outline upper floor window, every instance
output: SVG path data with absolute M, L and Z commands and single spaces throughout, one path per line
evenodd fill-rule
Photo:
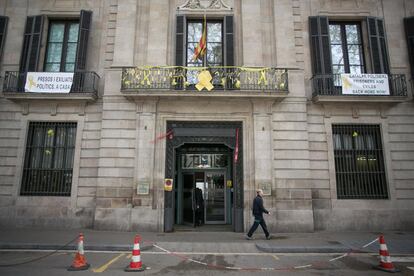
M 4 16 L 0 16 L 0 58 L 1 58 L 3 51 L 3 47 L 4 47 L 7 30 L 8 21 L 8 17 Z
M 181 15 L 177 16 L 176 37 L 176 65 L 179 66 L 234 66 L 233 25 L 233 16 L 224 16 L 222 20 L 217 19 L 213 20 L 207 18 L 205 22 L 203 19 L 189 19 Z M 194 58 L 195 50 L 199 42 L 205 30 L 205 42 L 206 44 L 205 53 L 198 58 Z
M 332 62 L 332 66 L 333 74 L 352 73 L 360 74 L 365 72 L 361 31 L 360 23 L 334 22 L 329 22 L 329 32 Z
M 223 66 L 223 40 L 222 31 L 223 33 L 222 21 L 208 21 L 204 25 L 202 20 L 198 21 L 187 21 L 187 66 Z M 205 30 L 206 42 L 206 46 L 205 53 L 198 58 L 194 58 L 195 49 L 198 45 L 200 40 L 203 34 Z
M 176 66 L 201 67 L 213 67 L 209 70 L 213 78 L 212 82 L 217 88 L 223 85 L 219 72 L 223 70 L 215 67 L 220 66 L 234 66 L 233 22 L 233 16 L 224 16 L 223 19 L 193 19 L 181 15 L 177 16 L 176 35 Z M 198 82 L 197 78 L 199 71 L 192 69 L 187 69 L 185 79 L 191 89 Z M 197 49 L 200 43 L 202 47 Z M 202 54 L 196 54 L 202 51 Z
M 86 69 L 86 55 L 88 44 L 88 38 L 92 17 L 92 12 L 88 11 L 82 10 L 80 14 L 79 20 L 73 20 L 59 21 L 51 19 L 47 20 L 46 16 L 42 15 L 32 16 L 27 17 L 24 35 L 22 52 L 20 62 L 20 72 L 34 72 L 38 71 L 63 72 L 70 72 Z M 44 34 L 47 28 L 48 30 L 47 40 L 43 41 Z M 41 45 L 47 44 L 46 49 Z M 50 24 L 45 24 L 46 20 Z M 40 64 L 43 64 L 43 68 L 41 68 Z
M 369 17 L 364 21 L 359 22 L 341 21 L 331 21 L 324 16 L 309 17 L 310 40 L 313 74 L 326 76 L 335 74 L 348 73 L 360 73 L 389 74 L 388 50 L 387 50 L 385 30 L 383 20 L 379 18 Z M 366 31 L 365 38 L 369 51 L 364 53 L 363 41 L 364 43 L 363 27 Z
M 405 30 L 407 43 L 408 51 L 408 57 L 410 62 L 411 68 L 411 78 L 413 83 L 414 81 L 414 16 L 410 17 L 404 19 Z
M 79 23 L 72 21 L 63 21 L 57 22 L 51 21 L 49 27 L 49 32 L 48 36 L 46 56 L 45 61 L 44 71 L 49 72 L 73 72 L 75 68 L 76 54 L 77 47 L 78 43 Z
M 194 67 L 217 66 L 223 66 L 223 36 L 222 34 L 223 30 L 222 21 L 207 21 L 203 22 L 203 20 L 189 20 L 187 23 L 186 66 Z M 189 70 L 187 73 L 187 81 L 191 84 L 198 83 L 197 76 L 199 72 L 194 70 Z

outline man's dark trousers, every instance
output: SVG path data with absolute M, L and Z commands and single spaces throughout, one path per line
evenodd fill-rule
M 269 237 L 269 233 L 267 229 L 267 226 L 263 217 L 255 216 L 255 218 L 254 222 L 247 235 L 249 237 L 251 237 L 258 227 L 259 225 L 260 224 L 264 232 L 266 237 Z

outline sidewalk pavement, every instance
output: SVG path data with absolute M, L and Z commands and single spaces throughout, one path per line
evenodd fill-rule
M 179 231 L 171 233 L 144 232 L 138 233 L 130 232 L 99 231 L 88 229 L 76 229 L 56 230 L 9 228 L 11 229 L 0 229 L 0 249 L 53 250 L 60 249 L 75 250 L 77 246 L 76 238 L 81 231 L 84 235 L 84 242 L 85 250 L 110 251 L 132 251 L 134 236 L 140 234 L 142 238 L 141 250 L 158 250 L 151 245 L 155 244 L 170 251 L 179 252 L 226 253 L 256 253 L 260 252 L 279 253 L 343 253 L 351 251 L 358 252 L 378 253 L 379 245 L 377 241 L 365 248 L 361 247 L 378 238 L 381 233 L 375 232 L 324 232 L 302 233 L 274 233 L 271 240 L 266 240 L 263 233 L 259 231 L 254 235 L 255 240 L 245 240 L 245 233 L 223 232 L 211 232 Z M 414 232 L 384 232 L 384 236 L 390 255 L 405 255 L 414 254 Z M 63 248 L 61 247 L 74 239 L 71 244 Z

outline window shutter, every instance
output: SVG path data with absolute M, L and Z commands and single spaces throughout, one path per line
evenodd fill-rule
M 314 77 L 313 78 L 313 88 L 315 94 L 330 94 L 334 91 L 334 87 L 330 45 L 329 28 L 329 21 L 327 17 L 323 16 L 315 16 L 309 17 L 310 48 L 311 50 L 312 68 Z
M 88 39 L 92 18 L 92 11 L 81 10 L 79 27 L 78 42 L 76 57 L 75 71 L 80 70 L 85 70 L 86 68 L 86 58 L 88 43 Z
M 372 17 L 368 17 L 367 20 L 368 32 L 370 51 L 371 60 L 372 68 L 373 73 L 382 74 L 389 74 L 388 50 L 387 47 L 386 38 L 383 20 L 378 18 Z
M 8 17 L 4 16 L 0 16 L 0 58 L 1 58 L 5 41 L 6 33 L 7 31 Z
M 410 17 L 404 19 L 405 28 L 407 43 L 409 60 L 411 65 L 411 79 L 413 79 L 414 81 L 414 17 Z
M 226 16 L 224 17 L 225 25 L 225 45 L 226 53 L 225 66 L 234 66 L 234 37 L 233 20 L 233 16 Z
M 312 17 L 309 17 L 310 42 L 311 50 L 312 65 L 314 75 L 319 75 L 332 74 L 332 67 L 330 47 L 329 28 L 329 22 L 327 17 L 321 16 Z
M 39 61 L 39 57 L 41 41 L 43 27 L 44 21 L 44 15 L 39 15 L 37 16 L 31 16 L 27 17 L 26 25 L 24 34 L 23 45 L 20 62 L 20 71 L 23 72 L 33 71 L 37 71 Z
M 184 66 L 184 20 L 184 16 L 177 16 L 176 19 L 176 61 L 175 59 L 176 66 Z
M 225 54 L 224 65 L 227 66 L 233 66 L 235 65 L 234 58 L 234 39 L 233 16 L 225 16 L 224 19 L 224 44 Z M 225 88 L 230 90 L 235 89 L 235 85 L 236 79 L 231 77 L 234 76 L 236 70 L 233 68 L 228 68 L 226 69 L 225 69 L 227 73 L 227 78 Z
M 176 19 L 176 56 L 175 65 L 178 66 L 185 66 L 186 64 L 186 50 L 184 51 L 186 45 L 185 44 L 185 17 L 183 16 L 177 16 Z M 176 80 L 177 83 L 174 88 L 177 90 L 181 90 L 182 89 L 184 84 L 184 80 L 181 78 L 177 79 Z M 178 71 L 181 69 L 177 69 Z

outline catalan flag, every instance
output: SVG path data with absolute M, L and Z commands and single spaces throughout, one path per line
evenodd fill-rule
M 192 60 L 195 61 L 198 59 L 202 59 L 206 51 L 206 17 L 204 16 L 203 32 L 198 44 L 197 45 L 194 51 L 194 56 L 193 54 Z
M 238 162 L 239 148 L 239 128 L 237 128 L 236 131 L 236 144 L 234 152 L 234 163 L 237 163 Z

